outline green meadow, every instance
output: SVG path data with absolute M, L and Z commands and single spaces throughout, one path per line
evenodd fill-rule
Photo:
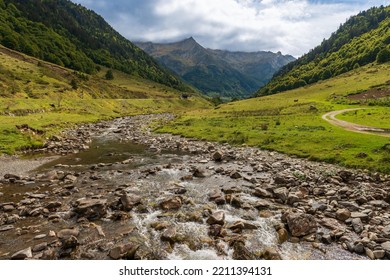
M 167 132 L 206 140 L 230 143 L 234 145 L 249 145 L 285 153 L 317 161 L 322 161 L 338 164 L 349 167 L 390 173 L 390 138 L 387 137 L 350 132 L 330 124 L 320 117 L 327 112 L 349 108 L 367 108 L 369 109 L 337 116 L 343 119 L 353 122 L 385 128 L 389 126 L 389 108 L 385 101 L 382 106 L 367 104 L 366 100 L 358 101 L 348 99 L 349 95 L 360 93 L 376 87 L 389 88 L 390 64 L 386 64 L 372 64 L 331 79 L 308 86 L 274 95 L 250 99 L 218 106 L 210 110 L 199 110 L 181 114 L 177 120 L 157 131 L 162 132 Z

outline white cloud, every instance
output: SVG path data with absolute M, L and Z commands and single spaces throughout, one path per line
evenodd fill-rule
M 124 0 L 115 1 L 107 0 L 99 0 L 92 4 L 90 0 L 78 0 L 77 2 L 84 4 L 102 14 L 110 24 L 126 37 L 132 40 L 137 40 L 159 42 L 170 42 L 183 39 L 192 36 L 204 46 L 211 48 L 248 51 L 271 50 L 299 56 L 313 48 L 332 33 L 349 17 L 374 5 L 389 4 L 389 0 L 381 1 L 338 0 L 326 1 L 288 0 L 148 0 L 140 1 L 132 0 L 128 1 Z

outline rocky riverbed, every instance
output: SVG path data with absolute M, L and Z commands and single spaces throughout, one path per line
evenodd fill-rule
M 48 140 L 46 147 L 38 152 L 63 155 L 29 173 L 4 173 L 0 183 L 0 259 L 367 259 L 390 259 L 390 180 L 388 176 L 353 171 L 330 165 L 312 162 L 250 147 L 237 147 L 182 138 L 178 136 L 153 134 L 148 128 L 149 124 L 171 120 L 171 115 L 129 117 L 85 125 Z

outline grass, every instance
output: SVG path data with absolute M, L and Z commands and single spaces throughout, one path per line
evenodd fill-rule
M 119 72 L 113 71 L 114 79 L 109 81 L 103 78 L 108 69 L 104 68 L 95 75 L 87 75 L 79 73 L 11 51 L 0 46 L 0 153 L 11 154 L 29 147 L 38 147 L 44 144 L 46 138 L 58 133 L 62 130 L 78 124 L 129 115 L 187 111 L 196 108 L 209 108 L 210 104 L 206 100 L 194 93 L 185 93 L 189 98 L 182 98 L 182 92 L 151 81 Z M 35 135 L 31 133 L 21 133 L 15 126 L 25 124 L 33 128 L 41 130 L 45 133 L 41 135 Z M 72 80 L 76 81 L 76 87 L 72 87 Z
M 385 137 L 350 132 L 334 126 L 321 119 L 322 115 L 329 111 L 360 107 L 360 104 L 350 104 L 345 97 L 352 93 L 364 91 L 374 86 L 387 84 L 390 74 L 390 64 L 379 65 L 373 64 L 332 79 L 302 88 L 274 95 L 221 105 L 211 110 L 192 111 L 182 115 L 179 119 L 159 130 L 161 132 L 168 132 L 201 139 L 228 143 L 236 145 L 246 144 L 318 161 L 324 161 L 350 167 L 390 173 L 390 139 Z M 366 111 L 359 111 L 359 114 L 365 114 L 359 119 L 362 123 L 383 127 L 389 127 L 388 117 L 389 107 L 373 106 Z

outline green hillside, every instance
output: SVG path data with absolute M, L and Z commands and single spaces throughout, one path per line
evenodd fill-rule
M 161 67 L 148 55 L 122 36 L 106 23 L 104 19 L 92 11 L 66 0 L 0 0 L 0 44 L 10 48 L 47 61 L 79 71 L 90 74 L 99 70 L 100 65 L 151 80 L 180 89 L 189 90 L 178 78 Z
M 190 112 L 183 115 L 177 120 L 159 131 L 236 145 L 244 144 L 306 158 L 312 160 L 338 164 L 351 167 L 390 173 L 390 137 L 359 133 L 347 131 L 340 127 L 334 126 L 322 119 L 322 115 L 328 112 L 344 109 L 359 108 L 367 108 L 364 110 L 354 111 L 336 117 L 365 125 L 375 126 L 390 129 L 390 67 L 390 63 L 380 64 L 374 63 L 324 81 L 318 82 L 312 85 L 272 95 L 235 102 L 221 105 L 212 110 Z M 355 99 L 356 93 L 363 94 L 374 91 L 386 93 L 380 98 L 372 96 L 367 98 Z
M 114 70 L 113 79 L 107 80 L 106 75 L 108 68 L 102 68 L 100 72 L 91 75 L 78 72 L 22 54 L 4 47 L 0 45 L 0 153 L 13 153 L 28 148 L 42 145 L 46 139 L 64 129 L 80 123 L 93 122 L 98 120 L 130 115 L 169 112 L 178 112 L 209 107 L 209 103 L 201 97 L 190 93 L 186 93 L 149 80 Z M 42 134 L 28 133 L 19 130 L 16 126 L 25 124 L 36 130 L 42 131 Z
M 390 60 L 390 7 L 384 7 L 372 8 L 357 15 L 352 17 L 335 32 L 328 40 L 324 40 L 319 46 L 297 60 L 281 68 L 280 70 L 268 84 L 257 92 L 258 96 L 268 95 L 303 86 L 331 78 L 376 61 L 382 63 Z

